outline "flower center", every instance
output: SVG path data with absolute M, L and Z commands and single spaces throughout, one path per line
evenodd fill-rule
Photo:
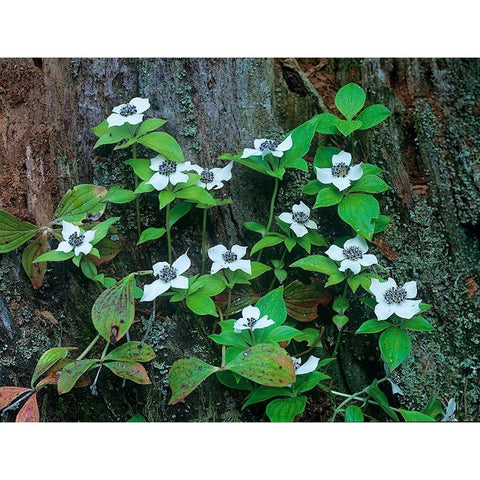
M 162 164 L 159 165 L 158 172 L 162 175 L 167 175 L 175 173 L 177 168 L 177 163 L 169 160 L 165 160 Z
M 222 257 L 226 263 L 231 263 L 236 261 L 238 257 L 236 257 L 238 256 L 230 251 L 226 251 L 226 252 L 222 254 Z
M 363 253 L 361 249 L 357 246 L 351 246 L 343 249 L 343 254 L 347 259 L 352 260 L 358 260 L 362 258 L 363 257 Z
M 392 287 L 385 292 L 384 297 L 387 304 L 397 303 L 398 304 L 402 303 L 406 298 L 407 297 L 407 293 L 405 289 L 401 287 Z
M 295 370 L 297 370 L 301 365 L 301 359 L 293 358 L 292 359 Z
M 123 106 L 120 111 L 120 115 L 125 116 L 129 116 L 137 113 L 137 109 L 134 105 L 128 104 L 127 104 Z
M 266 140 L 260 145 L 260 149 L 262 152 L 267 149 L 270 150 L 274 150 L 278 147 L 279 143 L 279 142 L 271 140 Z
M 202 172 L 201 181 L 202 182 L 206 184 L 213 182 L 214 178 L 214 173 L 212 172 L 208 169 L 204 169 Z
M 350 170 L 350 166 L 349 166 L 342 162 L 340 162 L 332 167 L 331 171 L 333 176 L 342 178 L 346 177 Z
M 74 247 L 80 246 L 83 243 L 85 236 L 84 234 L 79 234 L 76 232 L 75 232 L 69 236 L 68 241 L 69 244 Z
M 294 212 L 292 215 L 292 217 L 293 221 L 300 224 L 304 224 L 308 222 L 309 220 L 309 215 L 303 212 Z
M 166 283 L 171 281 L 177 277 L 177 269 L 172 266 L 167 265 L 162 268 L 158 275 L 160 279 L 161 280 Z
M 252 317 L 246 319 L 246 325 L 250 328 L 252 328 L 257 322 L 259 320 Z

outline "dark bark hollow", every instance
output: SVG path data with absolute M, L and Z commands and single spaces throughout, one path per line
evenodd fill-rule
M 439 393 L 441 401 L 455 396 L 464 419 L 478 419 L 479 325 L 477 283 L 479 272 L 479 110 L 480 68 L 477 60 L 303 60 L 298 63 L 292 60 L 225 59 L 61 59 L 0 59 L 0 169 L 0 207 L 20 218 L 41 223 L 50 220 L 59 198 L 74 184 L 95 182 L 105 186 L 133 187 L 132 173 L 122 162 L 126 157 L 104 148 L 94 151 L 95 136 L 89 129 L 107 117 L 112 107 L 135 96 L 149 97 L 152 107 L 148 114 L 169 120 L 164 129 L 177 138 L 187 159 L 202 165 L 219 164 L 218 155 L 248 147 L 256 137 L 277 137 L 328 107 L 332 111 L 335 90 L 351 80 L 360 83 L 367 92 L 367 103 L 385 103 L 395 114 L 380 126 L 356 138 L 355 155 L 385 168 L 384 178 L 394 189 L 380 199 L 383 212 L 395 218 L 390 228 L 376 239 L 373 249 L 382 263 L 381 275 L 393 275 L 399 282 L 417 279 L 421 298 L 435 306 L 428 314 L 437 331 L 415 336 L 413 354 L 395 376 L 406 395 L 399 400 L 403 406 L 421 408 L 432 394 Z M 150 366 L 153 387 L 121 386 L 121 381 L 106 374 L 100 379 L 100 397 L 92 397 L 88 389 L 78 389 L 60 398 L 51 390 L 41 397 L 42 420 L 67 421 L 123 420 L 141 410 L 150 421 L 258 419 L 255 408 L 239 415 L 239 395 L 224 392 L 212 378 L 178 406 L 167 407 L 169 392 L 165 374 L 175 359 L 191 354 L 207 361 L 218 361 L 218 352 L 209 340 L 200 335 L 191 314 L 182 310 L 172 316 L 168 310 L 158 317 L 150 341 L 158 356 Z M 27 385 L 37 359 L 44 350 L 60 343 L 84 348 L 95 334 L 89 315 L 98 291 L 69 264 L 50 264 L 42 289 L 34 291 L 22 269 L 20 252 L 0 255 L 0 385 Z M 235 204 L 213 210 L 208 226 L 210 242 L 253 244 L 242 225 L 247 220 L 266 221 L 272 182 L 237 164 L 228 192 Z M 166 256 L 162 241 L 136 250 L 135 221 L 131 204 L 109 207 L 108 214 L 123 216 L 119 229 L 126 245 L 115 261 L 105 268 L 117 279 L 134 269 L 149 267 Z M 355 389 L 381 369 L 373 340 L 353 336 L 359 322 L 348 323 L 341 353 L 345 387 Z M 192 215 L 173 231 L 175 254 L 182 254 L 189 245 L 194 266 L 200 264 L 201 215 Z M 281 187 L 278 211 L 298 200 L 304 175 L 287 175 Z M 141 197 L 144 227 L 162 224 L 154 197 Z M 320 141 L 350 148 L 341 138 L 329 137 Z M 138 339 L 142 332 L 137 324 L 133 332 Z

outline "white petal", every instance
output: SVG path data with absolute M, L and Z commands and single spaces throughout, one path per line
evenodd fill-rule
M 288 224 L 294 223 L 293 222 L 293 220 L 292 213 L 284 212 L 281 214 L 280 214 L 278 218 L 282 221 Z
M 199 165 L 193 164 L 190 166 L 191 170 L 192 170 L 198 173 L 198 174 L 202 174 L 205 169 Z
M 64 221 L 62 223 L 62 236 L 64 240 L 68 240 L 71 235 L 76 233 L 78 235 L 80 234 L 80 230 L 79 227 L 71 223 Z
M 143 118 L 143 114 L 137 113 L 136 114 L 130 115 L 126 116 L 128 117 L 124 117 L 126 120 L 126 122 L 132 125 L 136 125 L 142 122 Z
M 334 178 L 331 171 L 331 168 L 321 168 L 315 167 L 316 171 L 316 174 L 318 181 L 324 184 L 330 184 L 332 183 Z
M 363 252 L 361 253 L 365 253 L 368 251 L 368 247 L 366 241 L 362 236 L 358 235 L 355 238 L 347 240 L 344 244 L 344 250 L 345 248 L 354 247 L 352 246 L 357 247 Z
M 345 255 L 343 253 L 343 249 L 335 245 L 331 245 L 326 251 L 325 254 L 331 259 L 336 261 L 340 261 L 345 259 Z
M 177 275 L 180 275 L 190 268 L 191 264 L 191 261 L 188 256 L 186 252 L 176 260 L 172 265 L 177 271 Z
M 219 181 L 218 182 L 214 180 L 214 181 L 208 184 L 205 184 L 207 190 L 215 189 L 217 190 L 223 187 L 223 182 Z
M 166 291 L 170 288 L 170 282 L 164 282 L 161 280 L 157 280 L 152 283 L 144 286 L 144 292 L 142 297 L 140 301 L 151 301 L 153 300 Z
M 347 178 L 354 181 L 359 179 L 361 178 L 363 174 L 363 170 L 360 163 L 351 168 L 347 175 Z
M 192 170 L 192 166 L 190 161 L 186 161 L 186 162 L 177 163 L 177 172 L 183 172 L 190 171 Z
M 188 181 L 188 175 L 177 170 L 177 171 L 169 176 L 169 180 L 172 185 L 176 185 L 179 183 L 183 183 Z
M 298 222 L 294 222 L 290 225 L 290 229 L 292 229 L 295 233 L 297 237 L 302 237 L 308 233 L 308 229 L 302 224 L 296 223 Z
M 247 248 L 246 246 L 233 245 L 231 248 L 231 252 L 236 255 L 238 260 L 243 258 L 246 254 Z
M 107 119 L 108 126 L 110 127 L 115 126 L 119 126 L 123 125 L 126 121 L 126 117 L 116 113 L 112 113 Z
M 269 149 L 268 153 L 270 153 L 274 156 L 280 158 L 283 156 L 283 152 L 278 150 L 270 151 Z M 265 157 L 265 152 L 268 150 L 264 150 L 264 155 Z
M 171 281 L 171 286 L 174 288 L 184 289 L 188 289 L 189 283 L 188 278 L 184 276 L 179 276 L 177 277 Z
M 301 201 L 300 202 L 299 204 L 294 204 L 292 208 L 292 211 L 295 213 L 300 213 L 298 212 L 304 213 L 308 216 L 310 216 L 310 208 Z
M 235 333 L 239 333 L 243 330 L 249 329 L 249 327 L 245 324 L 245 320 L 243 318 L 239 318 L 234 324 L 234 329 Z
M 146 111 L 146 110 L 150 108 L 150 104 L 148 99 L 145 99 L 138 97 L 132 99 L 129 103 L 134 106 L 136 107 L 137 113 L 142 113 Z
M 317 228 L 317 226 L 315 222 L 311 220 L 310 220 L 306 222 L 305 225 L 308 228 L 316 230 Z
M 253 318 L 257 320 L 260 318 L 260 312 L 259 308 L 251 305 L 246 307 L 242 310 L 242 318 L 244 319 Z
M 405 283 L 402 288 L 407 292 L 407 298 L 415 298 L 417 295 L 417 288 L 416 281 L 411 281 L 406 283 Z
M 254 149 L 251 149 L 245 148 L 241 157 L 242 158 L 247 158 L 251 156 L 261 156 L 262 154 L 262 152 L 258 150 Z
M 157 172 L 145 183 L 150 184 L 157 190 L 160 191 L 164 189 L 168 185 L 169 181 L 168 176 L 166 175 L 161 174 Z
M 342 151 L 337 154 L 332 156 L 332 163 L 334 166 L 338 164 L 343 163 L 346 165 L 350 165 L 352 158 L 350 153 L 343 151 Z
M 351 182 L 350 181 L 347 177 L 333 177 L 332 183 L 340 190 L 338 191 L 342 191 L 346 189 L 350 186 Z
M 158 262 L 152 266 L 153 271 L 155 276 L 159 276 L 161 271 L 166 267 L 169 267 L 170 265 L 169 263 L 164 261 L 165 262 Z
M 68 253 L 72 251 L 74 247 L 71 245 L 66 241 L 61 241 L 63 242 L 60 242 L 56 250 L 59 251 L 63 252 Z
M 165 157 L 161 155 L 157 155 L 157 156 L 151 159 L 150 162 L 150 169 L 157 172 L 159 171 L 160 166 L 162 166 L 165 162 L 167 160 L 166 157 Z
M 235 261 L 227 264 L 228 268 L 232 271 L 241 270 L 248 274 L 251 274 L 251 261 L 249 260 L 237 260 Z
M 84 241 L 87 242 L 92 242 L 95 236 L 95 233 L 97 233 L 93 230 L 88 230 L 90 231 L 86 231 L 84 235 Z
M 339 267 L 339 271 L 345 271 L 349 268 L 354 274 L 358 274 L 361 270 L 361 266 L 359 262 L 348 259 L 346 259 L 341 262 L 341 266 Z
M 122 104 L 117 106 L 112 109 L 112 112 L 119 114 L 122 110 L 122 108 L 126 106 L 128 104 Z
M 377 279 L 373 278 L 371 281 L 370 287 L 369 289 L 371 293 L 375 295 L 377 303 L 384 301 L 384 295 L 387 290 L 393 287 L 396 287 L 396 284 L 394 280 L 390 278 L 385 282 L 381 282 Z
M 298 375 L 310 373 L 316 370 L 317 367 L 320 359 L 312 355 L 309 358 L 306 362 L 297 369 L 296 368 L 295 374 Z
M 401 303 L 395 305 L 394 313 L 398 316 L 405 319 L 409 319 L 421 311 L 419 306 L 422 300 L 405 300 Z
M 377 317 L 378 320 L 385 320 L 391 316 L 394 313 L 395 309 L 395 305 L 391 304 L 390 305 L 385 302 L 381 302 L 376 305 L 375 309 L 375 313 Z
M 228 267 L 228 265 L 227 263 L 222 261 L 223 262 L 213 262 L 212 266 L 211 267 L 211 273 L 212 275 L 223 269 Z
M 216 179 L 217 177 L 219 181 L 227 181 L 231 179 L 232 175 L 233 161 L 230 161 L 225 167 L 221 168 L 217 174 L 216 175 Z
M 89 243 L 84 241 L 82 244 L 76 247 L 75 246 L 74 252 L 75 250 L 75 254 L 77 257 L 80 253 L 84 253 L 86 255 L 88 255 L 92 249 L 94 247 Z
M 258 320 L 252 328 L 252 331 L 258 329 L 266 328 L 276 323 L 273 320 L 269 319 L 267 315 L 266 315 L 264 316 Z
M 262 138 L 264 139 L 258 139 L 254 140 L 254 146 L 255 150 L 260 151 L 260 146 L 268 139 Z
M 210 259 L 214 262 L 224 262 L 223 255 L 226 251 L 227 253 L 227 248 L 223 245 L 220 244 L 215 246 L 208 249 L 208 255 Z
M 284 141 L 277 146 L 276 150 L 283 152 L 287 151 L 288 150 L 292 147 L 293 144 L 291 135 L 289 135 Z
M 357 261 L 363 266 L 370 266 L 374 264 L 378 264 L 378 261 L 375 255 L 371 254 L 364 254 L 362 258 Z

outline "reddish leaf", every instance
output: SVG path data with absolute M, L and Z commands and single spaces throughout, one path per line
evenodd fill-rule
M 285 287 L 284 295 L 284 299 L 287 307 L 288 315 L 300 322 L 309 322 L 314 320 L 318 317 L 317 308 L 319 304 L 326 306 L 330 301 L 332 296 L 329 291 L 324 288 L 321 282 L 312 279 L 312 284 L 306 285 L 298 280 L 296 280 Z
M 144 385 L 151 384 L 151 382 L 145 369 L 140 363 L 134 362 L 116 362 L 108 362 L 103 364 L 108 368 L 116 375 L 122 378 L 130 380 L 136 383 Z
M 32 390 L 28 388 L 17 387 L 11 386 L 0 387 L 0 411 L 14 401 L 17 397 L 28 391 Z
M 44 277 L 47 267 L 47 262 L 32 263 L 36 258 L 47 251 L 47 241 L 45 235 L 41 234 L 36 237 L 24 250 L 22 256 L 22 265 L 25 272 L 29 278 L 34 289 L 38 289 L 42 286 Z
M 23 406 L 18 413 L 16 418 L 16 422 L 26 422 L 24 423 L 39 422 L 40 420 L 40 416 L 37 401 L 36 394 L 33 394 L 26 402 Z

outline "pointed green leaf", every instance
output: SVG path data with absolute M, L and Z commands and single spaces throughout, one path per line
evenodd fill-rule
M 132 166 L 136 175 L 143 180 L 148 180 L 152 177 L 155 172 L 150 168 L 151 163 L 150 159 L 142 159 L 139 158 L 135 159 L 130 159 L 123 162 L 128 165 Z
M 88 370 L 92 367 L 97 364 L 98 360 L 96 359 L 85 359 L 72 362 L 68 364 L 63 368 L 59 378 L 57 387 L 59 395 L 69 392 L 75 385 L 81 376 Z
M 192 207 L 192 203 L 187 202 L 183 201 L 178 203 L 170 210 L 169 219 L 169 224 L 170 228 L 184 216 L 189 213 Z
M 14 216 L 0 209 L 0 253 L 6 253 L 14 250 L 32 238 L 36 234 L 38 227 L 28 222 L 24 222 L 18 219 Z
M 163 155 L 172 161 L 183 162 L 184 156 L 182 151 L 177 141 L 170 135 L 164 132 L 152 132 L 143 136 L 138 139 L 138 143 L 139 143 Z
M 346 407 L 345 416 L 345 421 L 348 422 L 363 422 L 364 420 L 364 416 L 362 410 L 358 407 L 353 405 Z
M 391 115 L 392 113 L 388 108 L 380 104 L 376 104 L 365 108 L 358 116 L 357 118 L 363 125 L 359 128 L 362 130 L 368 129 L 380 123 Z
M 385 183 L 382 179 L 375 175 L 368 175 L 366 176 L 362 176 L 359 180 L 355 181 L 349 191 L 350 193 L 355 192 L 380 193 L 390 189 L 389 185 Z
M 349 120 L 350 120 L 363 108 L 366 98 L 365 90 L 355 83 L 349 83 L 341 88 L 337 93 L 335 99 L 335 104 L 339 111 Z
M 315 204 L 312 209 L 331 206 L 338 204 L 342 199 L 346 193 L 340 191 L 334 186 L 329 185 L 319 191 L 317 195 Z
M 427 320 L 420 316 L 416 316 L 412 318 L 404 320 L 400 325 L 403 328 L 414 331 L 418 331 L 422 332 L 435 330 L 434 328 Z
M 324 134 L 337 134 L 340 132 L 336 126 L 335 121 L 339 118 L 335 115 L 330 113 L 324 113 L 319 115 L 319 122 L 317 126 L 317 132 Z
M 398 417 L 394 411 L 393 411 L 389 405 L 387 398 L 383 392 L 379 389 L 378 385 L 377 380 L 374 380 L 370 386 L 368 387 L 366 391 L 369 396 L 378 403 L 384 412 L 391 418 L 396 421 L 398 421 Z
M 195 293 L 195 294 L 188 296 L 186 300 L 186 304 L 189 309 L 195 313 L 202 316 L 209 315 L 215 317 L 219 317 L 216 309 L 215 304 L 212 299 L 208 296 L 201 293 Z
M 292 393 L 290 389 L 285 387 L 273 387 L 261 386 L 254 389 L 247 397 L 243 405 L 242 406 L 242 410 L 253 404 L 269 400 L 275 397 L 280 396 L 292 396 Z
M 358 334 L 364 334 L 377 333 L 382 331 L 388 328 L 393 326 L 393 324 L 387 321 L 380 321 L 373 319 L 364 322 L 355 333 Z
M 136 195 L 130 190 L 117 187 L 111 187 L 106 196 L 103 198 L 102 202 L 108 202 L 116 204 L 121 204 L 130 202 L 136 198 Z
M 151 384 L 151 380 L 149 379 L 148 375 L 144 366 L 139 363 L 133 362 L 126 362 L 115 361 L 103 363 L 104 365 L 116 375 L 122 378 L 133 381 L 133 382 L 138 384 L 145 385 Z
M 406 359 L 410 353 L 412 347 L 409 335 L 404 330 L 393 327 L 383 331 L 379 339 L 379 345 L 382 356 L 388 364 L 390 371 L 392 371 Z
M 290 267 L 298 267 L 308 271 L 323 273 L 331 276 L 336 275 L 340 273 L 337 265 L 334 261 L 327 257 L 319 255 L 310 255 L 291 264 Z
M 337 119 L 335 122 L 336 126 L 341 133 L 346 137 L 356 130 L 357 130 L 362 126 L 361 122 L 357 121 L 347 120 Z
M 121 345 L 113 350 L 107 355 L 106 354 L 105 360 L 125 361 L 136 362 L 147 362 L 155 358 L 155 354 L 152 348 L 146 344 L 136 341 L 131 341 Z
M 149 118 L 141 123 L 136 133 L 136 136 L 139 137 L 145 134 L 153 131 L 159 128 L 164 125 L 167 121 L 163 119 L 155 118 Z
M 275 235 L 276 236 L 270 235 L 268 235 L 260 240 L 252 247 L 251 254 L 252 255 L 261 250 L 278 244 L 283 242 L 284 241 L 284 237 Z
M 86 184 L 76 186 L 67 192 L 61 200 L 54 214 L 56 219 L 63 219 L 69 222 L 78 222 L 86 218 L 87 214 L 92 215 L 103 212 L 105 208 L 105 204 L 101 202 L 107 193 L 107 188 L 98 185 Z
M 306 404 L 307 397 L 303 396 L 297 396 L 299 397 L 276 399 L 269 403 L 266 409 L 266 413 L 271 422 L 293 422 L 296 416 L 304 412 Z
M 361 193 L 353 193 L 345 196 L 338 206 L 338 213 L 341 219 L 348 224 L 358 233 L 367 239 L 371 241 L 375 228 L 375 220 L 379 217 L 380 209 L 378 202 L 373 196 Z
M 145 230 L 141 233 L 139 241 L 138 240 L 137 245 L 139 245 L 148 241 L 155 240 L 162 237 L 166 232 L 166 228 L 153 228 L 153 227 Z
M 50 349 L 43 353 L 38 361 L 31 379 L 31 385 L 33 388 L 35 384 L 39 377 L 52 367 L 59 360 L 66 357 L 69 351 L 76 349 L 73 347 L 56 347 Z
M 403 409 L 399 409 L 400 412 L 406 422 L 435 422 L 435 419 L 423 413 L 412 411 L 408 411 Z

